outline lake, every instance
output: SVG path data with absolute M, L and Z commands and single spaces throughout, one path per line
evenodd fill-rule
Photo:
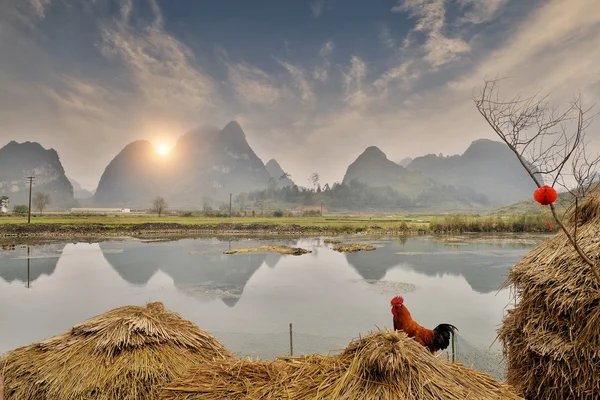
M 402 295 L 415 320 L 425 327 L 432 328 L 445 321 L 459 328 L 456 345 L 457 359 L 502 379 L 503 373 L 499 366 L 500 348 L 495 340 L 496 332 L 511 298 L 508 290 L 497 291 L 506 278 L 507 270 L 543 240 L 544 236 L 515 236 L 491 237 L 474 235 L 449 238 L 417 237 L 378 239 L 346 239 L 346 242 L 366 241 L 378 248 L 373 252 L 339 253 L 324 243 L 323 238 L 287 239 L 235 239 L 201 238 L 166 241 L 114 240 L 97 243 L 63 243 L 23 246 L 0 252 L 0 354 L 17 347 L 41 340 L 68 330 L 71 326 L 116 307 L 158 301 L 210 332 L 240 356 L 257 356 L 270 359 L 276 356 L 289 354 L 289 323 L 293 324 L 294 354 L 335 352 L 344 348 L 352 339 L 377 329 L 393 328 L 389 302 L 394 295 Z M 234 248 L 259 246 L 265 244 L 280 244 L 305 248 L 313 252 L 300 256 L 259 253 L 224 255 L 223 251 Z

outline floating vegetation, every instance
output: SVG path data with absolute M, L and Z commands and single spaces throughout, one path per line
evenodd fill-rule
M 279 245 L 264 245 L 264 246 L 248 248 L 238 248 L 229 250 L 222 253 L 225 254 L 232 254 L 255 253 L 265 253 L 263 252 L 276 253 L 290 255 L 296 255 L 296 256 L 305 254 L 313 252 L 307 249 L 299 248 L 295 248 L 287 246 Z
M 354 243 L 352 244 L 344 245 L 340 245 L 333 247 L 334 252 L 335 251 L 342 252 L 347 252 L 352 253 L 362 251 L 372 251 L 376 249 L 377 248 L 373 246 L 368 244 Z
M 324 242 L 324 244 L 341 244 L 342 242 L 341 240 L 331 239 L 325 239 Z

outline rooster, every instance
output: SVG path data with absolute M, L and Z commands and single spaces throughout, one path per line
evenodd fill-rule
M 392 312 L 393 316 L 394 330 L 398 331 L 402 331 L 422 345 L 428 348 L 433 355 L 439 350 L 444 350 L 450 345 L 450 336 L 454 334 L 458 329 L 452 325 L 443 323 L 437 326 L 434 330 L 426 329 L 413 320 L 409 311 L 404 305 L 404 299 L 400 296 L 396 296 L 391 301 Z

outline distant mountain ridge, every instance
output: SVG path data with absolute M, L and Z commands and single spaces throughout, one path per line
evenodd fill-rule
M 356 181 L 373 188 L 388 188 L 397 192 L 398 194 L 414 201 L 416 207 L 448 209 L 482 208 L 488 206 L 486 197 L 472 190 L 460 191 L 449 185 L 441 183 L 422 173 L 405 168 L 393 162 L 378 148 L 374 146 L 370 146 L 348 167 L 342 183 L 346 185 L 352 185 Z
M 50 195 L 51 207 L 68 208 L 77 205 L 74 195 L 72 185 L 66 176 L 64 169 L 57 152 L 53 149 L 46 149 L 37 142 L 27 142 L 19 143 L 12 141 L 0 149 L 0 195 L 9 196 L 11 206 L 22 204 L 28 204 L 29 190 L 28 176 L 34 176 L 32 192 L 44 192 Z
M 75 199 L 79 200 L 80 199 L 87 199 L 93 196 L 94 192 L 88 190 L 83 188 L 78 182 L 71 177 L 67 176 L 73 187 Z
M 510 149 L 503 143 L 486 139 L 480 139 L 472 142 L 463 154 L 444 157 L 432 154 L 416 158 L 408 164 L 407 169 L 413 171 L 418 172 L 440 183 L 453 186 L 460 190 L 465 190 L 469 189 L 485 195 L 492 206 L 506 205 L 530 197 L 536 187 L 534 183 Z

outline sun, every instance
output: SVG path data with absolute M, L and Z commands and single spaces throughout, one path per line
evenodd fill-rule
M 166 156 L 170 152 L 170 148 L 168 146 L 164 145 L 160 145 L 156 147 L 156 152 L 161 156 Z

